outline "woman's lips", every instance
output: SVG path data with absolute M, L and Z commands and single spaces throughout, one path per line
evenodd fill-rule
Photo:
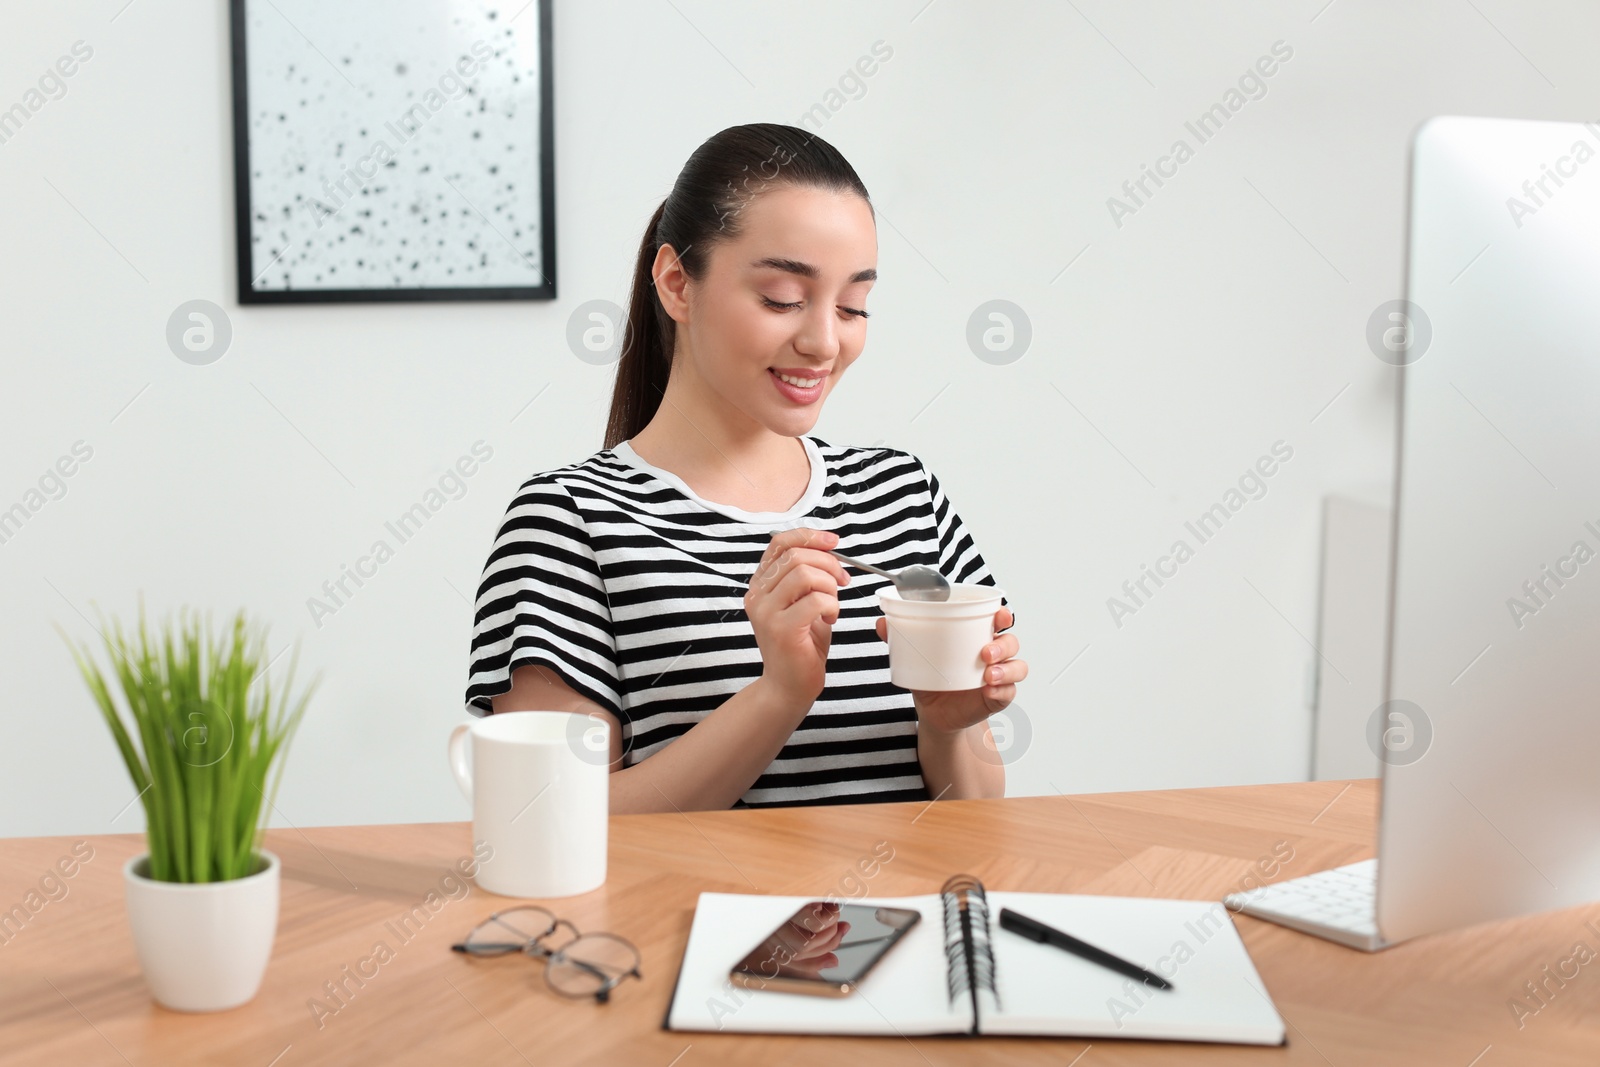
M 787 399 L 802 405 L 813 403 L 819 399 L 825 387 L 827 380 L 826 376 L 820 376 L 816 384 L 810 388 L 801 388 L 779 378 L 776 370 L 769 367 L 769 376 L 777 388 Z

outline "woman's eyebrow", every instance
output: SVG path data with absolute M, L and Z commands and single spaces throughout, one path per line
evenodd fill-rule
M 750 264 L 754 268 L 771 268 L 798 275 L 810 279 L 815 279 L 821 274 L 815 266 L 803 262 L 781 257 L 767 257 Z M 876 281 L 877 273 L 875 269 L 869 268 L 852 274 L 847 282 L 851 284 L 866 281 Z

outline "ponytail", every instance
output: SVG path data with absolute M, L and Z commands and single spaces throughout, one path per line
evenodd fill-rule
M 637 256 L 622 348 L 603 448 L 609 449 L 639 432 L 653 417 L 660 404 L 668 380 L 676 323 L 666 312 L 655 292 L 653 274 L 659 226 L 666 205 L 665 200 L 656 210 L 649 221 Z

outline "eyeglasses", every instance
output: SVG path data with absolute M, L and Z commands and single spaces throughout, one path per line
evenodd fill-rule
M 640 957 L 637 947 L 622 937 L 602 932 L 583 934 L 568 920 L 558 919 L 543 907 L 523 905 L 493 913 L 470 932 L 464 942 L 453 944 L 451 949 L 471 956 L 490 957 L 519 952 L 545 961 L 545 978 L 552 990 L 572 998 L 594 997 L 597 1002 L 608 1002 L 610 991 L 628 977 L 643 978 L 638 968 Z M 567 939 L 555 946 L 545 943 L 564 926 Z

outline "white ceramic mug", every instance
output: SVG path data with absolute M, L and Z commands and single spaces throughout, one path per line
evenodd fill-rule
M 488 842 L 493 854 L 479 865 L 475 883 L 489 892 L 514 897 L 560 897 L 586 892 L 605 883 L 609 802 L 609 720 L 576 712 L 518 711 L 491 715 L 456 727 L 450 735 L 448 750 L 450 766 L 464 794 L 473 804 L 473 840 Z M 471 765 L 467 760 L 470 739 Z
M 947 601 L 910 601 L 902 599 L 891 583 L 877 590 L 877 601 L 886 618 L 892 684 L 908 690 L 937 691 L 961 691 L 984 687 L 984 672 L 988 665 L 981 658 L 983 648 L 994 638 L 994 615 L 999 611 L 1004 592 L 997 587 L 974 583 L 955 583 Z

